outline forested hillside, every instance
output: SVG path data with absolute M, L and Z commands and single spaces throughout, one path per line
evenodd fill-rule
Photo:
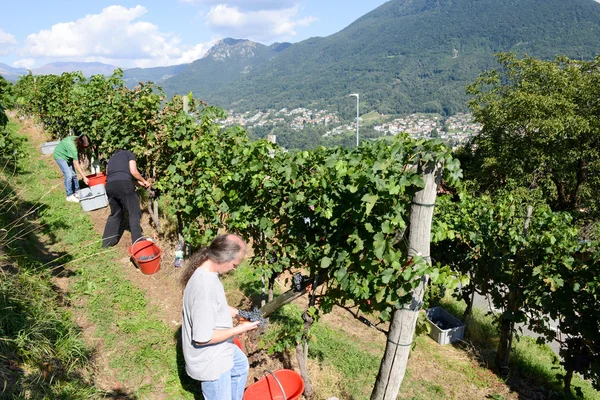
M 1 76 L 6 80 L 10 81 L 14 81 L 18 80 L 20 76 L 27 74 L 27 70 L 23 68 L 15 68 L 10 66 L 3 63 L 0 63 L 0 76 Z
M 367 112 L 374 109 L 382 113 L 436 112 L 448 114 L 466 110 L 466 96 L 464 88 L 482 71 L 496 66 L 493 54 L 503 50 L 550 60 L 560 53 L 576 59 L 591 59 L 600 47 L 600 4 L 591 0 L 525 0 L 521 1 L 471 0 L 393 0 L 367 14 L 336 34 L 323 38 L 313 38 L 294 44 L 260 67 L 255 68 L 226 84 L 223 76 L 231 77 L 230 71 L 219 70 L 206 58 L 195 62 L 186 72 L 166 81 L 163 86 L 168 94 L 191 92 L 212 104 L 238 110 L 302 106 L 328 108 L 350 116 L 355 103 L 344 98 L 351 92 L 361 92 L 361 110 Z
M 205 93 L 210 93 L 218 90 L 224 85 L 231 82 L 235 82 L 241 77 L 251 72 L 266 63 L 280 52 L 288 48 L 292 44 L 286 43 L 278 43 L 268 46 L 248 40 L 225 38 L 211 48 L 205 57 L 195 61 L 186 69 L 164 83 L 169 93 L 174 92 L 183 94 L 192 91 L 203 97 Z
M 159 84 L 181 72 L 187 68 L 190 64 L 181 64 L 177 65 L 163 67 L 145 68 L 134 68 L 123 70 L 123 79 L 128 87 L 132 88 L 142 82 L 150 81 Z

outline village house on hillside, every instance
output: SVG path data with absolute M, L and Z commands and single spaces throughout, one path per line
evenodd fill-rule
M 415 113 L 371 127 L 383 136 L 393 136 L 406 131 L 413 138 L 425 138 L 436 137 L 450 141 L 454 145 L 463 143 L 473 136 L 479 134 L 482 125 L 473 122 L 471 114 L 460 113 L 445 119 L 439 114 L 423 114 Z M 323 136 L 332 136 L 342 134 L 346 131 L 355 130 L 355 123 L 344 124 L 337 113 L 326 110 L 312 110 L 305 108 L 298 108 L 290 110 L 282 107 L 279 111 L 270 109 L 265 111 L 248 112 L 237 114 L 230 110 L 227 118 L 218 122 L 223 126 L 239 125 L 247 128 L 267 126 L 286 126 L 293 130 L 303 130 L 307 124 L 332 126 Z

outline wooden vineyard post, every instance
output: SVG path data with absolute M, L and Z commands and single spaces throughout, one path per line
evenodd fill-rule
M 370 400 L 396 400 L 405 374 L 419 312 L 422 305 L 428 277 L 425 275 L 420 278 L 420 285 L 412 291 L 412 302 L 401 309 L 397 309 L 393 312 L 387 339 L 385 352 Z M 441 180 L 442 164 L 430 161 L 423 170 L 424 188 L 414 195 L 411 210 L 408 256 L 422 255 L 426 262 L 430 263 L 430 243 L 432 219 L 437 192 L 437 188 Z
M 174 262 L 176 267 L 181 267 L 183 262 L 183 256 L 185 252 L 186 247 L 185 240 L 183 234 L 183 221 L 181 211 L 177 210 L 176 212 L 177 222 L 178 244 L 177 245 L 176 257 Z M 189 113 L 189 95 L 182 95 L 182 107 L 183 111 L 187 114 Z
M 189 99 L 187 95 L 183 95 L 185 96 L 182 96 L 183 106 L 183 110 L 186 114 L 189 113 Z

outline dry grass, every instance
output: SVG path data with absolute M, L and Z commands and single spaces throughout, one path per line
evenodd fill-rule
M 484 399 L 491 395 L 500 395 L 506 400 L 519 398 L 517 394 L 510 391 L 503 381 L 491 371 L 480 366 L 477 361 L 462 349 L 449 345 L 441 346 L 428 337 L 420 337 L 416 341 L 417 345 L 411 354 L 408 365 L 408 373 L 402 388 L 400 398 L 405 399 Z

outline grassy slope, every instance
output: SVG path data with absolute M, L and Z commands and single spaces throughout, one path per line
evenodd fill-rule
M 47 252 L 52 260 L 56 254 L 61 254 L 63 258 L 51 262 L 47 267 L 59 271 L 64 270 L 62 276 L 70 276 L 71 283 L 67 295 L 74 306 L 74 314 L 81 320 L 85 320 L 95 344 L 101 351 L 96 360 L 107 358 L 109 370 L 102 374 L 114 377 L 114 382 L 105 382 L 111 395 L 127 395 L 144 398 L 193 398 L 193 394 L 182 387 L 179 377 L 175 332 L 161 322 L 155 309 L 149 307 L 143 293 L 126 280 L 118 259 L 123 257 L 114 250 L 102 250 L 100 235 L 94 232 L 90 221 L 79 205 L 65 202 L 62 185 L 55 186 L 56 182 L 60 182 L 60 174 L 56 168 L 49 168 L 50 158 L 41 158 L 38 150 L 27 143 L 27 156 L 22 163 L 22 171 L 13 178 L 13 187 L 23 188 L 22 200 L 28 202 L 38 202 L 42 207 L 35 222 L 41 226 L 52 227 L 47 231 L 38 231 L 38 240 L 34 242 L 38 252 Z M 28 253 L 36 249 L 23 249 Z
M 329 316 L 323 316 L 312 328 L 312 338 L 309 348 L 309 369 L 316 399 L 327 399 L 333 396 L 343 399 L 369 399 L 385 347 L 385 337 L 375 329 L 367 330 L 367 335 L 361 335 L 358 330 L 364 330 L 364 326 L 354 320 L 337 317 L 332 320 Z M 482 399 L 489 395 L 501 395 L 503 399 L 517 399 L 518 395 L 511 392 L 501 379 L 488 369 L 483 367 L 465 352 L 452 346 L 440 346 L 428 337 L 422 336 L 415 339 L 416 344 L 409 360 L 408 371 L 399 395 L 399 399 L 413 400 L 438 399 Z M 285 306 L 270 318 L 270 329 L 261 339 L 262 345 L 267 348 L 276 348 L 277 341 L 287 340 L 286 327 L 302 327 L 301 315 L 302 311 L 298 304 L 290 304 Z M 247 265 L 242 265 L 235 274 L 225 278 L 224 285 L 230 299 L 237 299 L 245 295 L 254 295 L 260 292 L 260 277 L 254 276 Z M 245 287 L 244 293 L 240 292 L 240 287 Z
M 22 188 L 15 187 L 11 178 L 14 169 L 4 164 L 0 172 L 0 398 L 89 398 L 97 394 L 96 388 L 85 377 L 83 373 L 91 355 L 83 342 L 80 328 L 73 323 L 71 313 L 63 307 L 65 300 L 54 290 L 50 281 L 50 273 L 42 267 L 37 257 L 24 248 L 35 241 L 35 236 L 27 233 L 35 228 L 29 218 L 20 218 L 33 206 L 18 197 Z M 15 136 L 19 125 L 12 123 L 7 126 L 8 137 Z
M 557 375 L 564 375 L 564 370 L 559 364 L 559 359 L 549 346 L 544 344 L 540 345 L 533 338 L 523 336 L 513 341 L 513 349 L 511 355 L 511 372 L 507 380 L 507 384 L 520 393 L 534 392 L 546 398 L 559 399 L 566 399 L 581 398 L 591 400 L 600 400 L 600 392 L 593 389 L 590 383 L 575 375 L 572 382 L 572 396 L 564 395 L 562 381 L 557 380 Z M 467 340 L 485 363 L 492 364 L 498 342 L 498 335 L 492 316 L 485 314 L 483 310 L 475 309 L 473 319 L 468 325 L 471 330 L 470 336 Z M 462 316 L 466 306 L 464 302 L 459 302 L 447 297 L 442 304 L 448 311 L 458 317 Z M 575 388 L 580 388 L 584 397 L 577 397 Z

